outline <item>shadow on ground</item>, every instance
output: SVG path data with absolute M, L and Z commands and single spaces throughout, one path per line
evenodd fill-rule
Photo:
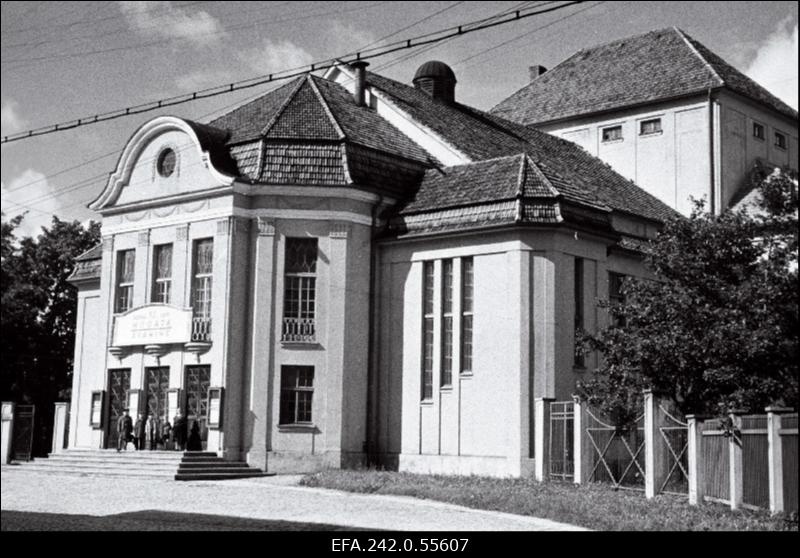
M 147 510 L 104 516 L 76 515 L 3 510 L 0 520 L 0 530 L 5 531 L 342 531 L 365 530 L 346 526 L 328 524 L 256 519 L 214 515 L 184 513 Z

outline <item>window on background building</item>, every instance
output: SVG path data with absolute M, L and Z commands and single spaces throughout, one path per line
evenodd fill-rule
M 623 140 L 622 131 L 622 125 L 608 127 L 602 129 L 602 141 L 606 142 L 618 140 Z
M 135 267 L 135 250 L 127 250 L 119 251 L 117 255 L 117 282 L 115 311 L 118 313 L 124 312 L 132 308 L 133 302 L 134 275 Z
M 440 386 L 450 386 L 452 382 L 453 340 L 453 259 L 447 259 L 442 261 L 442 337 L 441 341 L 442 347 L 442 365 L 440 381 Z
M 286 238 L 284 303 L 282 340 L 292 342 L 311 342 L 315 340 L 316 268 L 318 247 L 316 238 Z
M 623 292 L 623 286 L 626 275 L 613 272 L 609 272 L 609 300 L 612 305 L 619 305 L 624 303 L 625 299 Z M 625 325 L 625 321 L 624 318 L 618 318 L 614 320 L 614 325 L 621 327 Z
M 192 337 L 192 341 L 208 341 L 210 337 L 212 292 L 213 248 L 213 239 L 202 239 L 194 241 L 193 255 L 192 307 L 194 311 Z
M 574 366 L 580 368 L 585 367 L 584 356 L 579 350 L 579 344 L 577 340 L 577 336 L 584 331 L 584 262 L 582 258 L 575 258 L 574 265 L 574 300 L 575 306 L 574 317 L 575 339 Z
M 312 424 L 312 410 L 314 367 L 310 366 L 281 366 L 281 391 L 279 424 L 283 425 L 294 424 Z
M 645 120 L 640 122 L 640 135 L 644 135 L 660 133 L 662 130 L 661 121 L 660 118 Z
M 777 132 L 775 132 L 775 146 L 781 149 L 786 149 L 787 145 L 786 141 L 786 137 L 783 133 Z
M 758 139 L 763 140 L 765 139 L 765 129 L 763 125 L 755 122 L 753 124 L 753 136 Z
M 159 303 L 169 304 L 171 299 L 172 255 L 172 244 L 164 244 L 154 246 L 153 267 L 153 275 L 152 302 Z
M 461 293 L 462 299 L 461 312 L 462 310 L 461 325 L 461 372 L 468 374 L 472 372 L 473 366 L 473 308 L 474 286 L 473 257 L 462 258 L 462 288 Z
M 433 393 L 433 350 L 434 328 L 434 264 L 432 261 L 424 262 L 423 310 L 423 349 L 421 386 L 421 396 L 423 400 L 427 400 L 432 399 Z

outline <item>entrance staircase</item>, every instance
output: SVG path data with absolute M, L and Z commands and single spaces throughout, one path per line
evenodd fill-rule
M 148 450 L 132 451 L 70 449 L 59 453 L 51 454 L 46 458 L 37 458 L 32 461 L 19 463 L 20 467 L 27 471 L 50 473 L 137 478 L 158 478 L 184 481 L 237 479 L 267 476 L 274 475 L 251 467 L 247 463 L 238 461 L 226 461 L 213 452 L 187 451 L 152 451 Z

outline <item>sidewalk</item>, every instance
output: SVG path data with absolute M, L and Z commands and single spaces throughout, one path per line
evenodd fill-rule
M 543 519 L 472 509 L 454 505 L 399 496 L 366 495 L 296 486 L 301 477 L 297 475 L 223 481 L 185 482 L 156 479 L 134 479 L 45 474 L 24 471 L 20 468 L 3 466 L 0 472 L 1 482 L 0 501 L 2 510 L 94 515 L 98 516 L 152 510 L 220 515 L 245 518 L 339 525 L 357 529 L 436 531 L 549 531 L 584 530 L 578 527 Z

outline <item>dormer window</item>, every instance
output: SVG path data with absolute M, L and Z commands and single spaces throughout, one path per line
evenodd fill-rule
M 622 128 L 621 124 L 616 126 L 607 127 L 602 129 L 602 141 L 604 142 L 619 141 L 623 139 L 622 132 Z
M 165 178 L 171 176 L 175 170 L 177 161 L 177 156 L 174 150 L 170 148 L 165 148 L 159 153 L 157 161 L 157 170 L 160 176 Z
M 784 149 L 784 151 L 787 147 L 786 137 L 783 133 L 777 132 L 775 132 L 775 146 L 780 149 Z
M 645 135 L 657 134 L 662 132 L 661 119 L 659 118 L 652 119 L 646 120 L 640 122 L 640 135 L 644 136 Z

